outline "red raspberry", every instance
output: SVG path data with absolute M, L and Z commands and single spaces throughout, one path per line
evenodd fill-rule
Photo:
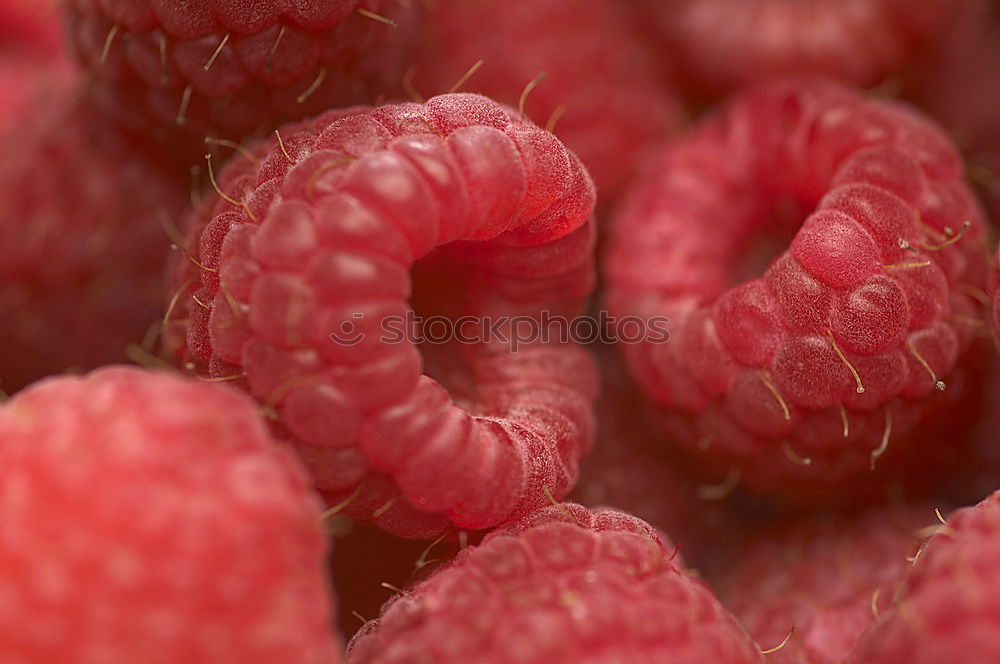
M 1000 219 L 1000 131 L 996 119 L 1000 113 L 1000 8 L 993 0 L 963 0 L 961 16 L 942 30 L 940 37 L 926 55 L 907 92 L 925 112 L 936 118 L 951 134 L 963 153 L 968 165 L 969 179 L 975 185 L 994 219 Z
M 682 465 L 660 443 L 658 434 L 636 412 L 643 398 L 617 358 L 606 352 L 598 355 L 601 378 L 600 397 L 596 405 L 596 431 L 594 444 L 581 463 L 580 477 L 569 499 L 589 507 L 612 506 L 640 518 L 665 533 L 680 547 L 687 564 L 701 571 L 727 562 L 727 549 L 739 542 L 748 515 L 741 514 L 713 487 L 697 484 Z
M 21 118 L 34 98 L 44 90 L 62 86 L 62 79 L 71 77 L 74 72 L 61 49 L 60 36 L 61 25 L 54 2 L 42 1 L 7 0 L 0 4 L 0 134 L 6 133 L 12 124 Z
M 867 632 L 860 646 L 859 664 L 940 664 L 957 661 L 969 664 L 986 664 L 1000 660 L 1000 638 L 998 632 L 1000 613 L 996 600 L 1000 577 L 1000 492 L 996 492 L 977 505 L 956 511 L 938 530 L 918 556 L 902 588 L 895 598 L 893 610 L 882 615 L 882 619 Z
M 161 149 L 192 159 L 203 154 L 202 140 L 207 134 L 235 140 L 259 130 L 269 131 L 282 122 L 299 119 L 345 103 L 372 102 L 386 84 L 384 79 L 399 80 L 399 66 L 406 41 L 393 25 L 406 34 L 411 11 L 395 0 L 215 0 L 195 3 L 154 0 L 68 0 L 69 32 L 78 59 L 94 73 L 94 92 L 103 109 L 136 133 L 167 138 Z
M 423 350 L 398 331 L 411 314 L 410 299 L 420 316 L 463 317 L 462 336 L 483 336 L 480 324 L 492 327 L 509 315 L 536 322 L 546 313 L 575 316 L 592 286 L 593 186 L 578 159 L 549 134 L 500 105 L 477 95 L 444 95 L 422 104 L 403 104 L 328 113 L 311 122 L 285 128 L 224 170 L 210 219 L 194 219 L 191 247 L 202 268 L 180 258 L 170 324 L 185 361 L 216 379 L 234 379 L 257 397 L 274 420 L 276 435 L 292 442 L 313 473 L 317 487 L 349 517 L 371 519 L 399 535 L 432 536 L 450 523 L 471 529 L 493 526 L 564 495 L 577 478 L 577 461 L 589 443 L 596 378 L 590 357 L 574 343 L 526 343 L 515 349 L 505 342 L 424 344 Z
M 794 632 L 784 645 L 767 657 L 768 664 L 841 664 L 852 661 L 863 631 L 877 620 L 877 612 L 886 612 L 910 565 L 906 559 L 917 551 L 921 540 L 921 527 L 934 520 L 933 511 L 929 510 L 899 509 L 876 511 L 854 519 L 812 519 L 785 530 L 771 529 L 742 544 L 738 562 L 713 583 L 721 600 L 759 644 L 771 647 L 782 642 L 794 626 Z
M 54 378 L 25 389 L 0 410 L 0 641 L 7 662 L 193 663 L 242 662 L 339 662 L 339 648 L 330 627 L 331 611 L 319 506 L 294 458 L 272 443 L 251 401 L 233 391 L 144 370 L 123 367 L 103 369 L 82 378 Z
M 962 163 L 946 138 L 928 122 L 902 105 L 870 101 L 853 91 L 820 81 L 793 80 L 756 87 L 704 121 L 688 139 L 664 152 L 625 202 L 615 222 L 607 259 L 607 303 L 612 316 L 669 317 L 672 336 L 667 343 L 622 344 L 630 369 L 648 396 L 665 407 L 663 425 L 689 453 L 757 490 L 800 500 L 830 500 L 878 483 L 870 470 L 878 463 L 886 470 L 910 460 L 930 467 L 906 437 L 925 416 L 958 398 L 940 390 L 963 387 L 957 371 L 984 314 L 969 293 L 985 286 L 982 213 L 962 177 Z M 794 233 L 791 246 L 772 261 L 755 253 L 755 247 L 769 238 L 779 247 Z M 799 210 L 814 210 L 798 229 Z M 927 450 L 944 447 L 934 440 Z
M 784 74 L 821 74 L 861 86 L 873 86 L 903 69 L 940 25 L 955 13 L 961 0 L 810 0 L 790 2 L 786 0 L 645 0 L 651 15 L 658 25 L 667 50 L 687 85 L 697 93 L 716 96 L 744 85 Z
M 680 122 L 680 107 L 674 91 L 666 87 L 657 60 L 638 43 L 621 3 L 614 0 L 538 0 L 515 3 L 498 0 L 443 0 L 429 4 L 422 17 L 423 49 L 415 57 L 413 82 L 416 88 L 437 93 L 450 89 L 474 63 L 482 58 L 484 64 L 462 87 L 514 105 L 520 100 L 524 110 L 541 125 L 545 122 L 581 158 L 596 182 L 603 202 L 615 199 L 626 186 L 642 156 Z
M 0 293 L 0 385 L 8 393 L 42 376 L 72 368 L 87 369 L 124 359 L 127 345 L 140 342 L 151 325 L 162 317 L 163 266 L 170 247 L 161 225 L 161 217 L 176 214 L 187 204 L 188 194 L 167 172 L 145 159 L 125 137 L 63 82 L 50 96 L 36 100 L 19 119 L 17 128 L 0 139 L 4 154 L 14 156 L 0 161 Z
M 464 550 L 451 564 L 409 591 L 396 596 L 384 606 L 379 619 L 368 623 L 348 646 L 348 661 L 353 664 L 431 661 L 441 664 L 476 662 L 482 664 L 564 662 L 591 664 L 610 662 L 669 662 L 679 664 L 761 662 L 759 651 L 702 583 L 680 574 L 671 561 L 671 552 L 646 523 L 615 510 L 588 510 L 572 503 L 545 508 L 518 523 L 488 535 L 481 545 Z

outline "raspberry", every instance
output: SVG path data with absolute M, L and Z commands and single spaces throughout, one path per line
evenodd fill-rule
M 1000 77 L 997 73 L 1000 62 L 1000 6 L 989 0 L 963 0 L 959 18 L 947 25 L 908 87 L 907 94 L 926 112 L 937 119 L 951 134 L 962 150 L 968 166 L 969 177 L 995 220 L 1000 218 L 1000 134 L 996 122 L 1000 109 Z
M 546 314 L 575 315 L 592 287 L 593 187 L 579 160 L 550 135 L 504 107 L 477 95 L 443 95 L 426 102 L 332 112 L 310 122 L 282 128 L 275 139 L 262 142 L 222 173 L 211 219 L 192 218 L 191 250 L 202 267 L 180 259 L 169 316 L 176 355 L 204 374 L 241 385 L 259 399 L 274 422 L 275 435 L 294 444 L 326 498 L 351 518 L 370 519 L 398 535 L 431 537 L 450 523 L 467 530 L 489 527 L 565 495 L 577 477 L 577 461 L 589 443 L 596 378 L 590 357 L 576 344 L 529 342 L 516 349 L 478 327 L 503 336 L 506 317 L 538 322 Z M 418 344 L 402 330 L 412 313 L 408 297 L 421 317 L 466 321 L 456 332 L 483 343 Z
M 71 77 L 73 72 L 60 47 L 60 23 L 54 2 L 25 2 L 19 1 L 0 4 L 0 134 L 6 133 L 11 125 L 23 116 L 34 97 L 43 91 L 63 85 L 62 80 Z
M 164 138 L 160 152 L 172 151 L 189 160 L 199 156 L 206 134 L 233 140 L 346 103 L 372 102 L 386 84 L 384 79 L 399 80 L 399 66 L 406 41 L 393 25 L 407 35 L 411 11 L 395 0 L 328 0 L 303 2 L 290 0 L 187 2 L 162 2 L 158 0 L 68 0 L 69 34 L 78 59 L 94 73 L 94 93 L 102 108 L 136 133 Z
M 0 139 L 5 154 L 17 156 L 0 162 L 0 229 L 4 238 L 0 247 L 0 386 L 9 393 L 37 378 L 71 368 L 86 369 L 123 359 L 127 345 L 140 342 L 152 323 L 162 317 L 162 274 L 169 246 L 159 218 L 176 214 L 187 204 L 188 193 L 167 172 L 142 157 L 134 146 L 78 95 L 71 82 L 65 81 L 48 96 L 35 100 L 8 134 Z
M 859 650 L 858 664 L 934 664 L 955 661 L 956 653 L 962 653 L 961 661 L 971 664 L 994 662 L 1000 660 L 1000 639 L 996 636 L 1000 615 L 995 598 L 1000 579 L 997 573 L 1000 556 L 1000 493 L 994 493 L 975 506 L 961 509 L 950 516 L 918 556 L 894 602 L 894 608 L 866 633 Z
M 380 618 L 367 624 L 348 646 L 348 660 L 351 664 L 432 661 L 441 664 L 456 662 L 539 662 L 641 662 L 712 663 L 760 662 L 760 652 L 701 583 L 679 573 L 671 562 L 671 553 L 648 524 L 615 510 L 590 510 L 571 504 L 548 507 L 518 523 L 489 534 L 481 545 L 464 550 L 452 563 L 409 591 L 396 596 L 383 607 Z
M 608 351 L 598 355 L 601 380 L 600 397 L 596 405 L 596 433 L 593 446 L 581 463 L 580 477 L 569 499 L 587 506 L 611 505 L 643 520 L 665 533 L 680 547 L 686 563 L 703 572 L 717 564 L 726 564 L 724 550 L 739 542 L 750 515 L 737 513 L 734 505 L 716 499 L 709 487 L 697 485 L 673 455 L 666 454 L 654 430 L 636 414 L 636 404 L 642 403 L 642 395 L 630 381 L 624 368 Z
M 872 86 L 903 69 L 919 52 L 920 47 L 955 13 L 959 2 L 955 0 L 933 0 L 915 3 L 904 0 L 811 0 L 796 2 L 781 0 L 683 0 L 672 2 L 646 1 L 649 12 L 659 27 L 662 38 L 686 85 L 700 94 L 715 96 L 747 84 L 786 74 L 821 74 L 861 86 Z
M 0 637 L 7 662 L 338 662 L 339 648 L 328 624 L 331 617 L 319 507 L 296 460 L 272 443 L 251 401 L 231 390 L 134 368 L 112 367 L 78 378 L 54 378 L 25 389 L 0 410 L 0 588 Z
M 415 57 L 413 83 L 417 89 L 439 92 L 450 89 L 469 67 L 482 58 L 484 64 L 462 87 L 511 104 L 520 103 L 529 115 L 552 129 L 582 160 L 597 183 L 602 202 L 612 201 L 625 188 L 642 156 L 680 122 L 680 107 L 675 93 L 665 83 L 656 61 L 637 41 L 621 3 L 610 0 L 538 0 L 528 3 L 513 3 L 500 0 L 445 0 L 430 4 L 422 17 L 423 49 Z
M 878 484 L 883 476 L 869 472 L 877 465 L 886 472 L 916 462 L 926 477 L 930 462 L 920 456 L 943 446 L 935 439 L 922 451 L 907 437 L 925 417 L 960 399 L 960 371 L 982 312 L 968 292 L 983 288 L 988 267 L 982 257 L 983 217 L 963 179 L 961 161 L 946 138 L 928 122 L 902 105 L 874 102 L 836 84 L 810 80 L 789 80 L 755 87 L 703 122 L 688 139 L 665 151 L 627 198 L 615 221 L 607 259 L 607 305 L 612 316 L 670 317 L 670 342 L 621 345 L 632 372 L 648 396 L 664 407 L 663 426 L 691 456 L 756 490 L 801 502 L 832 500 Z M 795 233 L 790 247 L 773 260 L 752 253 L 755 241 Z M 741 260 L 758 276 L 739 284 Z M 812 211 L 799 229 L 790 211 Z
M 733 613 L 757 642 L 769 646 L 781 643 L 794 626 L 795 631 L 783 646 L 768 656 L 769 664 L 809 662 L 813 664 L 839 664 L 852 661 L 863 631 L 877 620 L 876 613 L 886 611 L 910 566 L 906 559 L 920 547 L 920 527 L 934 518 L 932 510 L 888 509 L 871 512 L 855 519 L 815 519 L 795 525 L 791 529 L 763 532 L 743 545 L 739 560 L 713 584 L 724 606 Z

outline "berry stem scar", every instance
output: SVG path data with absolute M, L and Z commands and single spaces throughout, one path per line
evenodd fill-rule
M 856 392 L 860 394 L 866 392 L 858 372 L 848 360 L 836 342 L 832 331 L 828 330 L 828 334 L 832 346 L 834 350 L 843 363 L 845 364 L 855 379 L 856 385 Z

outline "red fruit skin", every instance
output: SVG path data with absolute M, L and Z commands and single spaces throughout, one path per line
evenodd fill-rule
M 142 0 L 67 0 L 68 32 L 76 58 L 94 75 L 93 92 L 98 104 L 131 132 L 159 140 L 158 151 L 192 162 L 204 155 L 206 135 L 233 140 L 271 131 L 282 122 L 298 120 L 331 108 L 358 103 L 370 103 L 400 78 L 404 52 L 412 31 L 412 9 L 393 0 L 332 0 L 301 2 L 286 0 L 222 0 L 196 4 Z
M 1000 493 L 994 493 L 976 505 L 961 509 L 949 516 L 919 555 L 894 602 L 893 610 L 882 614 L 880 620 L 864 636 L 856 662 L 860 664 L 934 664 L 955 661 L 956 653 L 960 653 L 961 661 L 971 664 L 984 664 L 1000 660 L 1000 610 L 996 602 L 1000 553 Z
M 644 0 L 647 13 L 659 28 L 663 48 L 671 57 L 686 88 L 698 96 L 716 97 L 744 86 L 782 75 L 819 74 L 862 87 L 874 86 L 905 68 L 918 54 L 929 37 L 957 13 L 961 0 L 930 0 L 917 3 L 900 0 L 807 0 L 799 3 L 782 0 L 680 0 L 672 2 Z
M 580 477 L 568 499 L 588 507 L 610 506 L 638 517 L 669 536 L 680 549 L 686 565 L 702 572 L 720 565 L 729 565 L 730 551 L 742 541 L 756 505 L 744 495 L 733 496 L 731 500 L 713 500 L 700 497 L 706 486 L 700 485 L 679 459 L 662 445 L 661 435 L 641 416 L 643 397 L 612 348 L 608 347 L 598 354 L 601 379 L 600 397 L 595 407 L 597 427 L 594 443 L 581 463 Z
M 708 117 L 688 139 L 664 151 L 628 196 L 614 220 L 606 263 L 606 305 L 612 316 L 670 317 L 670 341 L 620 345 L 632 373 L 648 397 L 662 406 L 661 427 L 717 477 L 736 472 L 746 487 L 793 502 L 829 502 L 884 483 L 884 476 L 871 472 L 872 459 L 887 473 L 911 461 L 922 463 L 925 477 L 932 465 L 921 455 L 945 447 L 930 439 L 926 450 L 909 435 L 923 418 L 945 416 L 951 405 L 970 399 L 962 372 L 977 369 L 970 353 L 976 328 L 967 321 L 987 315 L 969 293 L 985 287 L 988 270 L 983 251 L 985 220 L 973 195 L 962 180 L 962 163 L 945 136 L 926 120 L 902 105 L 871 101 L 840 85 L 811 79 L 792 79 L 751 88 Z M 737 267 L 754 239 L 794 227 L 778 213 L 787 208 L 812 212 L 795 233 L 790 248 L 756 270 L 756 278 L 738 285 Z M 955 237 L 967 220 L 970 224 L 961 238 L 947 243 L 947 228 Z M 935 387 L 935 378 L 946 383 L 943 395 Z
M 620 195 L 651 148 L 677 129 L 682 118 L 679 97 L 665 80 L 659 59 L 641 42 L 626 14 L 630 9 L 613 0 L 538 0 L 528 3 L 513 3 L 500 0 L 445 0 L 427 4 L 421 17 L 422 46 L 414 57 L 412 83 L 418 92 L 437 94 L 450 89 L 472 65 L 482 58 L 484 64 L 461 87 L 516 106 L 529 83 L 542 72 L 546 73 L 524 98 L 523 110 L 542 127 L 555 120 L 554 133 L 581 158 L 597 184 L 601 204 L 608 204 Z
M 54 1 L 43 0 L 28 2 L 24 0 L 10 0 L 0 5 L 0 134 L 6 133 L 14 122 L 19 120 L 34 98 L 46 90 L 62 86 L 63 80 L 72 77 L 75 71 L 63 52 L 61 37 L 61 21 Z
M 731 611 L 757 642 L 767 649 L 781 643 L 794 625 L 795 632 L 781 649 L 767 656 L 771 664 L 839 664 L 852 661 L 864 630 L 877 621 L 874 611 L 887 612 L 894 596 L 911 564 L 906 560 L 916 552 L 922 540 L 920 528 L 936 522 L 932 508 L 884 508 L 849 519 L 820 517 L 780 527 L 770 526 L 744 541 L 734 564 L 711 582 L 724 606 Z
M 0 410 L 0 519 L 0 573 L 5 600 L 0 603 L 0 641 L 8 661 L 41 662 L 175 663 L 264 662 L 323 663 L 340 661 L 340 647 L 330 628 L 331 606 L 325 563 L 327 548 L 320 526 L 320 506 L 296 460 L 272 442 L 252 402 L 233 390 L 136 368 L 112 367 L 81 377 L 54 377 L 23 390 Z
M 575 343 L 528 341 L 514 351 L 502 340 L 504 316 L 540 321 L 545 312 L 569 317 L 578 314 L 593 285 L 593 186 L 578 159 L 550 135 L 507 108 L 478 95 L 444 95 L 422 103 L 333 111 L 301 125 L 282 127 L 280 137 L 254 145 L 249 159 L 234 160 L 218 179 L 226 198 L 214 198 L 209 218 L 192 217 L 189 248 L 202 267 L 181 257 L 175 261 L 167 341 L 178 360 L 213 378 L 233 380 L 256 396 L 273 419 L 275 435 L 294 444 L 326 498 L 353 519 L 372 519 L 391 532 L 410 537 L 433 537 L 450 523 L 465 530 L 490 527 L 564 496 L 576 480 L 578 461 L 591 440 L 596 377 L 591 357 Z M 493 342 L 416 345 L 398 331 L 412 307 L 422 316 L 470 317 L 490 323 Z M 334 342 L 332 334 L 366 335 L 353 344 Z
M 990 0 L 962 0 L 960 17 L 942 29 L 933 49 L 929 49 L 906 89 L 907 96 L 949 131 L 962 151 L 968 165 L 969 177 L 994 220 L 1000 218 L 1000 129 L 995 121 L 1000 111 L 1000 8 Z
M 34 100 L 0 142 L 7 158 L 0 165 L 0 278 L 0 386 L 9 393 L 42 376 L 71 369 L 88 369 L 125 359 L 127 346 L 141 343 L 150 327 L 162 318 L 163 267 L 171 246 L 161 226 L 161 216 L 178 218 L 188 199 L 187 188 L 169 171 L 147 159 L 141 151 L 84 100 L 72 81 L 64 81 L 49 95 Z
M 348 645 L 348 661 L 353 664 L 418 662 L 498 664 L 502 662 L 578 662 L 582 664 L 617 661 L 635 663 L 672 662 L 687 664 L 710 662 L 724 664 L 761 661 L 760 652 L 701 582 L 682 575 L 672 563 L 670 551 L 647 523 L 612 509 L 589 510 L 573 504 L 551 506 L 487 536 L 481 545 L 464 550 L 450 565 L 385 604 L 378 620 L 369 622 Z

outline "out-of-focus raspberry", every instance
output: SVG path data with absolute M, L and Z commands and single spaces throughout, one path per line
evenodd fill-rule
M 347 660 L 353 664 L 388 664 L 425 661 L 443 664 L 474 662 L 482 664 L 568 662 L 591 664 L 610 662 L 651 662 L 731 664 L 762 661 L 759 650 L 701 582 L 682 575 L 672 563 L 672 553 L 647 523 L 613 509 L 589 510 L 573 504 L 553 505 L 487 536 L 481 545 L 464 550 L 453 562 L 413 588 L 386 603 L 379 618 L 367 624 L 349 644 Z
M 257 132 L 268 133 L 281 123 L 304 118 L 341 105 L 375 102 L 386 89 L 396 86 L 402 75 L 404 53 L 412 36 L 413 10 L 408 3 L 391 0 L 222 0 L 198 3 L 151 0 L 67 0 L 69 33 L 76 56 L 93 75 L 92 92 L 99 106 L 133 133 L 158 140 L 158 151 L 190 162 L 204 154 L 203 139 L 207 136 L 238 141 Z
M 0 141 L 5 158 L 0 161 L 0 345 L 0 387 L 9 393 L 40 377 L 70 369 L 88 369 L 125 359 L 127 346 L 140 343 L 162 317 L 163 268 L 170 245 L 163 228 L 165 220 L 176 219 L 189 202 L 184 180 L 148 159 L 142 151 L 85 100 L 73 81 L 64 81 L 50 93 L 34 100 Z
M 296 459 L 273 443 L 252 401 L 226 388 L 139 369 L 117 367 L 99 370 L 87 376 L 53 378 L 26 388 L 0 409 L 0 639 L 5 660 L 13 662 L 103 662 L 109 664 L 211 664 L 220 662 L 328 664 L 340 661 L 340 647 L 332 630 L 330 590 L 325 569 L 327 547 L 320 528 L 320 505 Z

